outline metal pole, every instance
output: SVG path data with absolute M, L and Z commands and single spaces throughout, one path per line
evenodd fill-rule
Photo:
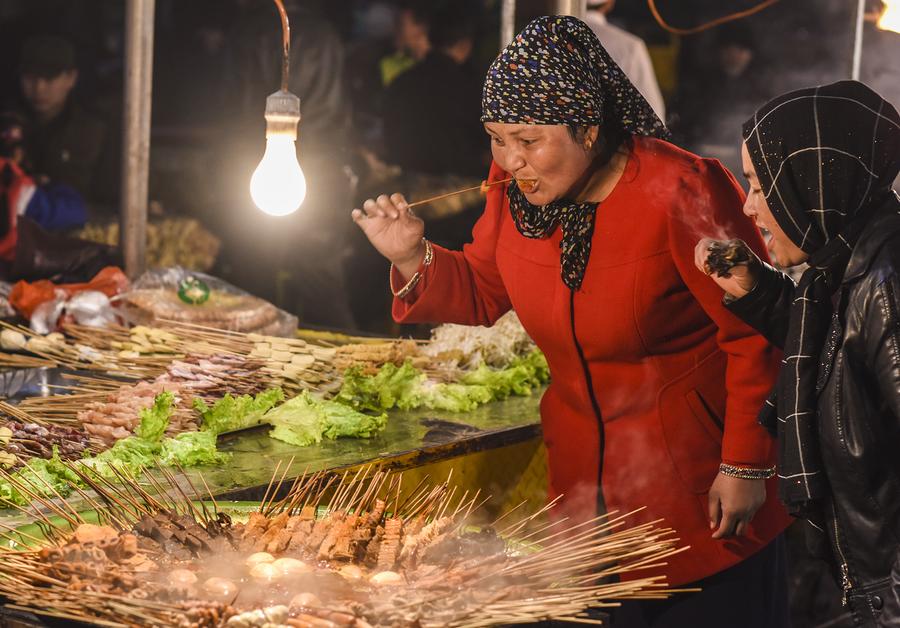
M 851 78 L 854 80 L 859 80 L 861 63 L 864 16 L 866 0 L 859 0 L 856 19 L 852 67 Z
M 126 40 L 125 61 L 122 180 L 120 245 L 123 253 L 126 274 L 133 279 L 145 271 L 146 232 L 148 197 L 149 161 L 155 0 L 126 0 Z
M 555 14 L 570 15 L 582 19 L 586 16 L 586 10 L 587 0 L 555 0 Z
M 502 0 L 501 9 L 501 23 L 499 49 L 502 51 L 513 39 L 515 35 L 515 22 L 516 0 Z

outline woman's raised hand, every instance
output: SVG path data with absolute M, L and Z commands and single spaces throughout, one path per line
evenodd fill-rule
M 695 247 L 695 265 L 700 271 L 709 276 L 727 293 L 735 298 L 741 298 L 751 291 L 757 284 L 761 262 L 758 257 L 747 244 L 740 240 L 726 242 L 703 237 Z M 714 264 L 710 264 L 710 256 L 717 247 L 723 247 L 733 242 L 738 245 L 737 258 L 741 260 L 734 265 L 729 265 L 725 272 L 717 272 Z
M 351 214 L 354 221 L 363 231 L 369 240 L 380 253 L 393 263 L 400 273 L 409 278 L 418 268 L 424 257 L 425 249 L 423 241 L 424 231 L 424 222 L 412 213 L 403 195 L 395 193 L 389 197 L 383 194 L 376 199 L 366 199 L 362 209 L 354 209 Z

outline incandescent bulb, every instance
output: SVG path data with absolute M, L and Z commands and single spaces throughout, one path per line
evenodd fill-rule
M 264 212 L 270 215 L 279 216 L 290 214 L 299 208 L 306 196 L 307 188 L 305 177 L 297 159 L 295 141 L 288 135 L 275 135 L 267 138 L 265 152 L 250 181 L 250 194 L 255 204 Z
M 892 31 L 900 33 L 900 2 L 897 0 L 883 0 L 884 8 L 877 22 L 877 26 L 879 29 Z

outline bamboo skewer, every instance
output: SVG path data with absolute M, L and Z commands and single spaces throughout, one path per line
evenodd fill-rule
M 513 178 L 508 178 L 503 180 L 491 182 L 484 181 L 479 185 L 466 188 L 428 198 L 411 203 L 406 206 L 410 208 L 421 205 L 452 196 L 476 190 L 485 190 L 490 187 L 495 185 L 512 182 Z

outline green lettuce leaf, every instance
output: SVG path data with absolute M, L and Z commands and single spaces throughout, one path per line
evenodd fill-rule
M 320 409 L 324 416 L 324 425 L 323 434 L 326 438 L 333 439 L 343 437 L 370 438 L 385 428 L 387 421 L 387 414 L 383 413 L 376 415 L 371 415 L 358 412 L 347 406 L 333 401 L 325 401 L 320 404 Z
M 442 410 L 450 412 L 468 412 L 494 399 L 489 387 L 473 384 L 440 383 L 423 387 L 423 405 L 429 409 Z
M 305 391 L 265 414 L 264 420 L 275 427 L 270 434 L 270 437 L 301 447 L 321 442 L 323 435 L 323 427 L 317 401 Z
M 27 505 L 31 500 L 30 493 L 43 497 L 52 499 L 58 496 L 65 497 L 69 495 L 72 489 L 67 480 L 71 480 L 79 484 L 77 476 L 64 467 L 58 453 L 58 449 L 54 446 L 52 458 L 48 459 L 31 459 L 21 468 L 12 475 L 23 487 L 24 491 L 20 492 L 13 484 L 7 481 L 0 481 L 0 500 L 13 503 L 22 506 Z
M 142 468 L 154 465 L 162 449 L 161 443 L 147 440 L 137 436 L 132 436 L 118 441 L 109 449 L 91 458 L 86 458 L 81 461 L 82 464 L 104 478 L 111 480 L 117 479 L 116 475 L 110 467 L 114 466 L 117 470 L 132 475 L 138 474 Z
M 536 349 L 525 356 L 514 360 L 512 366 L 522 365 L 529 369 L 533 374 L 535 381 L 542 385 L 550 382 L 550 370 L 545 356 L 540 350 Z
M 172 438 L 165 439 L 162 444 L 161 463 L 170 466 L 177 464 L 184 467 L 222 463 L 230 459 L 231 455 L 216 450 L 216 434 L 208 431 L 203 432 L 188 432 L 179 434 Z
M 193 403 L 193 408 L 200 413 L 202 418 L 203 430 L 218 434 L 254 426 L 261 423 L 263 415 L 278 404 L 284 401 L 284 394 L 281 388 L 273 388 L 260 393 L 254 397 L 250 395 L 244 395 L 237 397 L 227 394 L 210 407 L 201 399 L 194 398 Z
M 152 442 L 156 442 L 160 441 L 169 424 L 169 420 L 174 411 L 175 398 L 172 392 L 166 391 L 156 396 L 153 406 L 149 408 L 141 410 L 139 414 L 141 422 L 135 432 L 136 436 Z
M 313 397 L 306 391 L 265 414 L 264 420 L 272 424 L 274 428 L 270 437 L 299 446 L 306 446 L 321 442 L 323 438 L 354 437 L 369 438 L 386 426 L 387 415 L 383 413 L 375 416 L 365 414 L 343 404 L 332 401 L 322 401 Z
M 406 362 L 400 367 L 390 363 L 383 365 L 375 376 L 364 375 L 359 367 L 352 367 L 346 371 L 342 388 L 334 400 L 361 411 L 381 412 L 396 407 L 403 409 L 409 409 L 421 406 L 420 389 L 427 378 L 410 363 Z
M 465 374 L 458 383 L 438 383 L 431 381 L 408 361 L 401 367 L 386 363 L 375 376 L 365 376 L 359 368 L 352 367 L 346 371 L 342 389 L 334 400 L 358 410 L 379 413 L 395 407 L 404 410 L 424 407 L 431 409 L 458 412 L 468 412 L 480 405 L 495 400 L 505 399 L 512 395 L 527 395 L 549 381 L 549 370 L 542 352 L 535 350 L 527 355 L 514 359 L 507 368 L 495 369 L 483 365 L 474 371 Z
M 527 355 L 513 360 L 508 367 L 500 369 L 493 369 L 482 363 L 476 370 L 465 374 L 462 378 L 462 383 L 485 386 L 491 391 L 493 398 L 498 400 L 507 399 L 510 395 L 525 396 L 530 395 L 534 389 L 538 388 L 549 381 L 549 369 L 543 354 L 536 350 Z

